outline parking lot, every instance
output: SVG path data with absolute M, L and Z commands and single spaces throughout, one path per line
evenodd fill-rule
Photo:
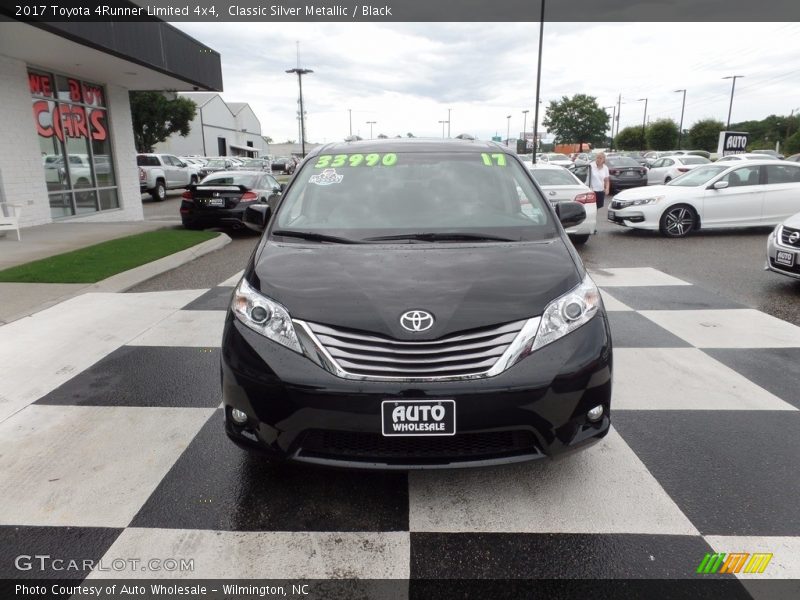
M 0 352 L 4 385 L 0 419 L 0 514 L 5 568 L 34 545 L 66 556 L 92 559 L 184 557 L 193 559 L 195 572 L 90 571 L 32 573 L 38 577 L 205 577 L 426 579 L 595 577 L 617 579 L 691 579 L 706 552 L 762 552 L 774 555 L 763 578 L 800 577 L 800 518 L 797 513 L 800 412 L 796 370 L 800 355 L 800 283 L 762 271 L 766 230 L 703 233 L 675 241 L 605 223 L 601 208 L 598 233 L 579 251 L 605 297 L 615 348 L 612 432 L 589 450 L 557 460 L 470 470 L 370 473 L 275 466 L 232 445 L 223 434 L 219 386 L 219 342 L 228 298 L 258 238 L 245 232 L 232 232 L 233 244 L 121 294 L 87 294 L 5 327 Z M 145 206 L 146 218 L 167 216 L 178 204 L 173 195 L 165 203 Z M 733 579 L 749 584 L 759 575 L 731 575 L 727 598 L 750 597 Z M 753 597 L 772 597 L 750 586 Z M 3 578 L 29 575 L 5 570 Z

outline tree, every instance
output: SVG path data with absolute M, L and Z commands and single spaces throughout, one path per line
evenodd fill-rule
M 614 139 L 614 147 L 619 150 L 640 150 L 644 148 L 645 144 L 645 140 L 643 139 L 641 126 L 632 126 L 621 129 Z
M 646 146 L 648 149 L 662 151 L 676 149 L 679 131 L 677 123 L 670 119 L 659 119 L 648 125 L 646 129 Z
M 689 144 L 693 149 L 704 150 L 711 152 L 715 152 L 718 145 L 719 133 L 725 130 L 725 123 L 714 119 L 706 119 L 697 122 L 689 129 Z
M 166 140 L 171 134 L 178 133 L 184 137 L 189 134 L 191 121 L 195 118 L 197 106 L 193 101 L 187 98 L 179 97 L 173 100 L 168 100 L 162 92 L 154 91 L 133 91 L 129 93 L 135 144 L 137 151 L 143 153 L 152 152 L 155 145 Z
M 789 155 L 797 153 L 800 153 L 800 130 L 789 137 L 784 147 L 783 152 L 784 154 Z
M 415 137 L 413 133 L 408 132 L 406 135 L 408 138 L 413 138 Z
M 382 133 L 377 136 L 378 139 L 387 139 L 388 137 L 388 136 Z
M 274 143 L 272 138 L 269 136 L 264 136 L 266 143 L 270 144 Z
M 595 143 L 603 141 L 608 124 L 608 114 L 596 103 L 596 98 L 585 94 L 577 94 L 570 98 L 563 96 L 561 101 L 551 101 L 546 110 L 545 117 L 542 124 L 550 132 L 555 133 L 555 143 Z

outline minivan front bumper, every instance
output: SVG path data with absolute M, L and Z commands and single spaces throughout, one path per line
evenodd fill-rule
M 607 320 L 602 310 L 586 324 L 562 338 L 538 350 L 497 376 L 467 380 L 423 382 L 346 380 L 333 375 L 306 358 L 246 328 L 228 312 L 222 346 L 222 380 L 226 432 L 233 441 L 244 447 L 263 450 L 276 458 L 335 466 L 387 469 L 440 468 L 507 463 L 555 456 L 586 446 L 605 436 L 609 431 L 612 370 L 612 344 Z M 456 435 L 450 436 L 383 437 L 381 425 L 381 403 L 388 400 L 454 400 L 456 407 Z M 247 423 L 237 425 L 230 416 L 234 408 L 247 414 Z M 602 417 L 593 422 L 586 414 L 598 405 L 603 407 Z

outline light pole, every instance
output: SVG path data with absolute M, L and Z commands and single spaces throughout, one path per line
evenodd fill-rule
M 728 130 L 730 126 L 730 122 L 732 109 L 732 105 L 734 94 L 736 79 L 738 78 L 742 78 L 745 76 L 739 75 L 729 76 L 721 78 L 724 79 L 732 79 L 732 84 L 730 100 L 728 116 L 726 127 L 726 130 Z
M 451 110 L 453 109 L 448 108 L 447 130 L 447 137 L 450 138 L 451 136 L 450 122 L 451 116 Z
M 616 112 L 616 105 L 612 105 L 604 107 L 603 106 L 603 110 L 606 111 L 610 108 L 612 109 L 611 124 L 611 135 L 610 137 L 611 141 L 610 150 L 614 151 L 613 150 L 613 143 L 614 123 L 614 119 Z
M 349 115 L 349 136 L 352 137 L 352 109 L 348 109 Z
M 308 69 L 302 69 L 298 67 L 293 69 L 286 70 L 286 73 L 296 73 L 298 77 L 299 89 L 300 112 L 301 134 L 301 151 L 302 157 L 305 157 L 305 137 L 304 112 L 302 86 L 302 75 L 310 74 L 315 71 Z
M 529 112 L 529 110 L 523 110 L 522 113 L 524 115 L 523 128 L 523 140 L 525 144 L 525 150 L 527 150 L 526 126 L 527 122 L 527 115 Z
M 507 129 L 506 146 L 510 146 L 509 142 L 510 138 L 510 123 L 511 115 L 507 115 Z
M 686 94 L 686 89 L 679 89 L 673 91 L 676 93 L 682 92 L 683 94 L 682 106 L 681 113 L 679 129 L 678 146 L 678 150 L 681 150 L 682 130 L 684 115 L 685 104 Z
M 376 121 L 367 121 L 366 123 L 370 125 L 370 139 L 373 139 L 373 125 L 377 123 Z
M 621 92 L 618 96 L 617 110 L 616 115 L 616 135 L 620 134 L 619 133 L 620 122 L 621 112 Z
M 545 11 L 545 0 L 541 0 L 539 40 L 537 66 L 536 99 L 534 114 L 533 139 L 532 164 L 536 164 L 536 160 L 538 140 L 539 103 L 541 103 L 540 96 L 541 71 L 543 44 L 543 38 Z
M 644 98 L 636 100 L 645 102 L 643 119 L 642 130 L 642 138 L 643 150 L 646 145 L 645 136 L 646 138 L 646 128 L 647 108 L 648 98 Z
M 449 123 L 449 121 L 445 120 L 441 120 L 437 121 L 441 124 L 442 124 L 442 136 L 443 140 L 445 136 L 445 129 L 444 125 L 447 123 Z

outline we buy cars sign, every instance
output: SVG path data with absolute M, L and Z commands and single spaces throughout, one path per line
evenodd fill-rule
M 717 151 L 717 156 L 724 156 L 732 154 L 738 154 L 745 153 L 748 141 L 748 132 L 738 132 L 724 131 L 720 132 Z

